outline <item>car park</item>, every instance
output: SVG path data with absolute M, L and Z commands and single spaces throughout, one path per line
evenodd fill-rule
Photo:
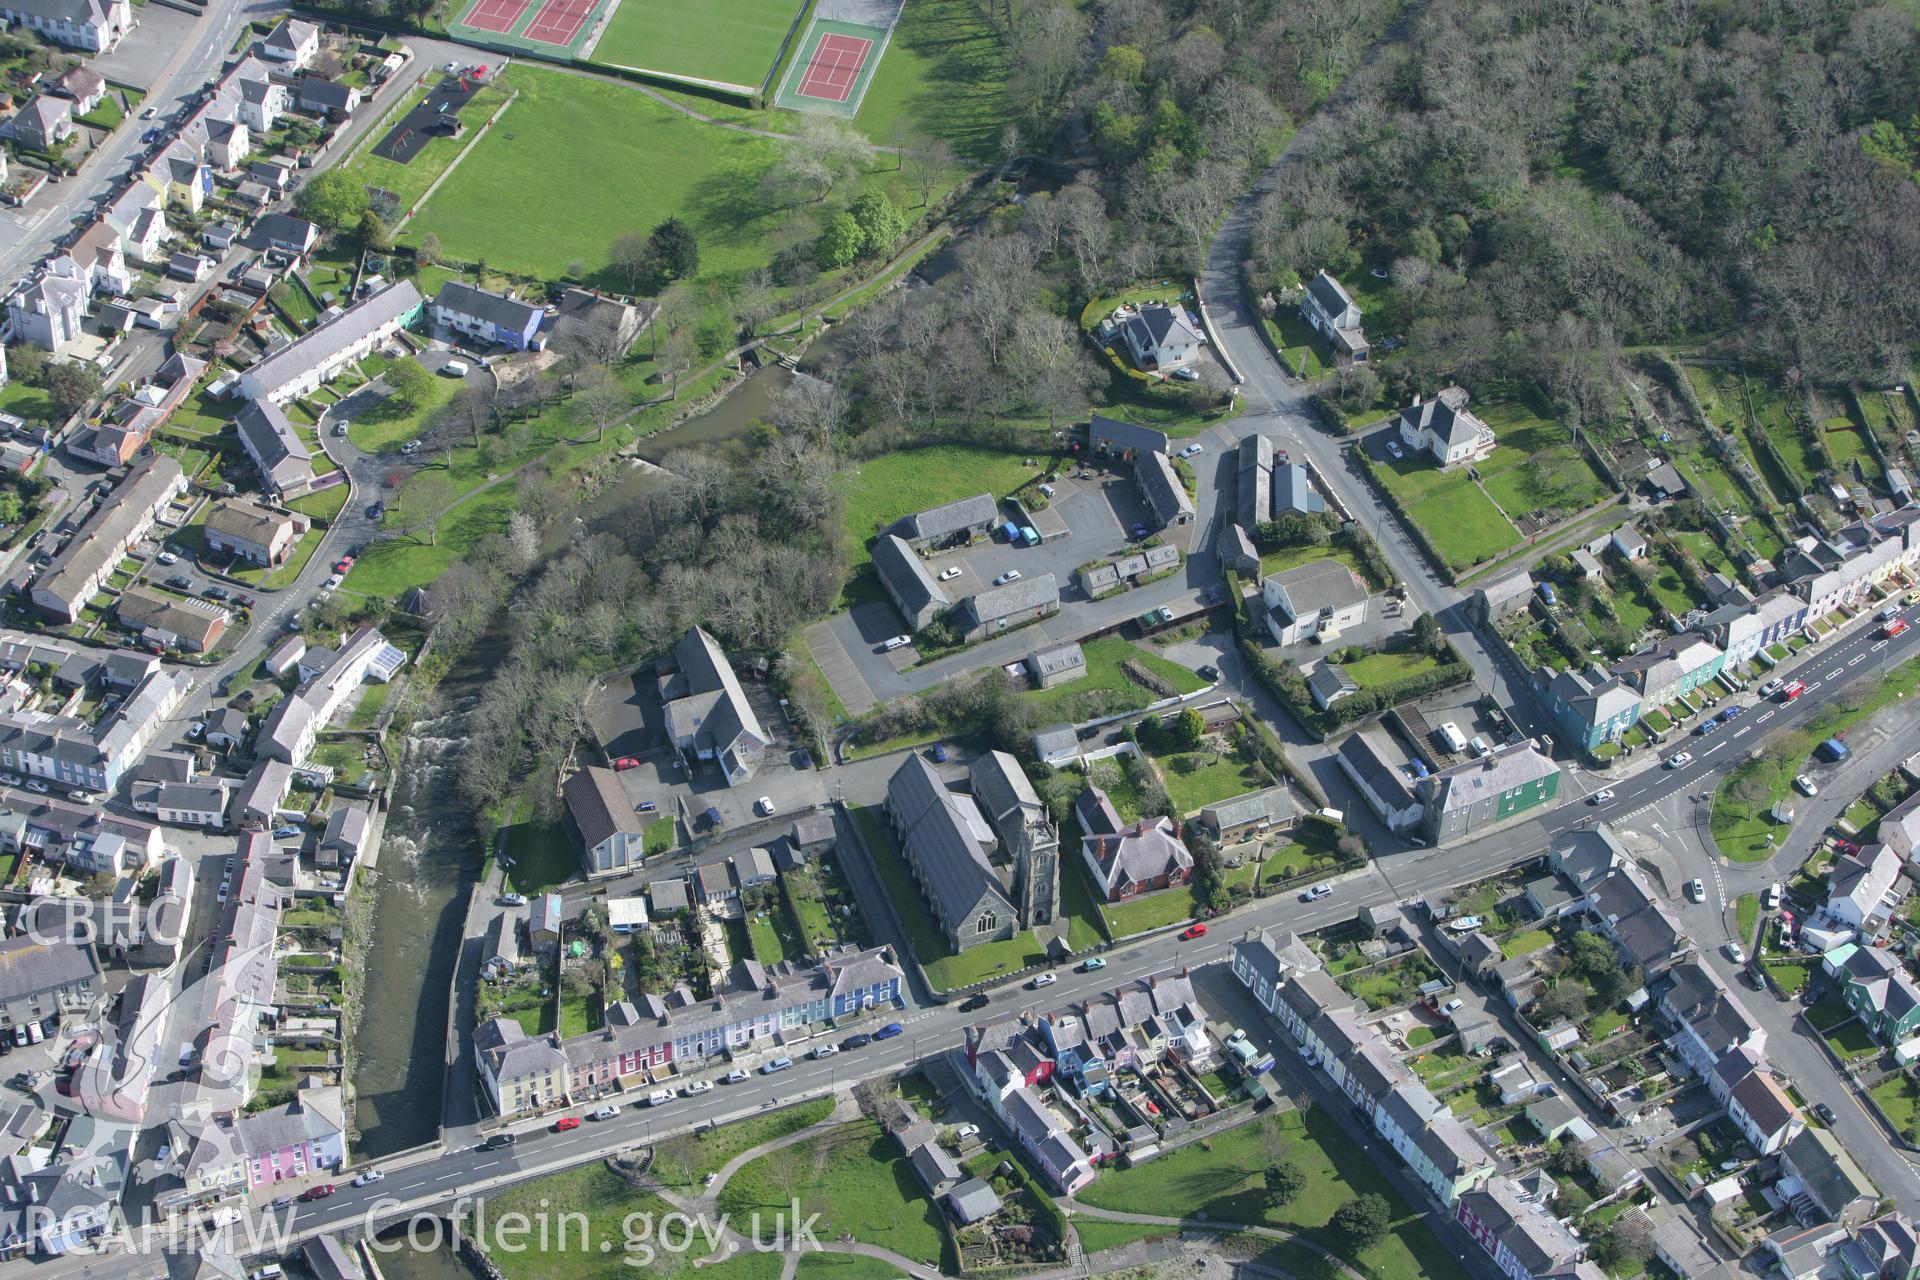
M 1203 923 L 1196 923 L 1190 926 L 1179 935 L 1182 940 L 1192 940 L 1205 936 L 1208 932 L 1208 926 Z
M 962 571 L 961 566 L 949 566 L 937 575 L 938 581 L 949 581 L 959 577 Z

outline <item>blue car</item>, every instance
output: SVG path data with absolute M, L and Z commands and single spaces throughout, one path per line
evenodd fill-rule
M 871 1033 L 873 1040 L 877 1041 L 889 1039 L 901 1035 L 904 1030 L 903 1025 L 897 1022 L 888 1024 Z
M 1697 726 L 1694 732 L 1696 736 L 1705 736 L 1715 731 L 1718 727 L 1719 723 L 1717 719 L 1709 719 Z
M 299 836 L 302 832 L 298 826 L 283 826 L 273 830 L 271 835 L 275 838 L 291 838 Z
M 1740 715 L 1743 708 L 1737 705 L 1728 707 L 1719 713 L 1718 719 L 1723 722 L 1729 722 L 1735 719 Z

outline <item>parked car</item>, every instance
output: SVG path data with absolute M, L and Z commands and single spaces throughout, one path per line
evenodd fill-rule
M 481 1150 L 493 1150 L 513 1147 L 516 1142 L 516 1135 L 510 1132 L 503 1132 L 490 1135 L 481 1145 Z
M 895 1022 L 884 1025 L 872 1034 L 875 1041 L 893 1038 L 903 1034 L 904 1028 L 902 1024 Z
M 1008 570 L 992 580 L 994 585 L 1004 585 L 1022 579 L 1022 573 L 1018 568 Z
M 712 1081 L 703 1079 L 691 1081 L 683 1087 L 682 1093 L 688 1096 L 694 1096 L 711 1091 L 714 1086 Z
M 1887 605 L 1877 615 L 1880 621 L 1889 621 L 1899 616 L 1903 608 L 1902 604 L 1896 601 Z
M 640 762 L 636 757 L 624 756 L 613 760 L 613 768 L 617 771 L 626 771 L 639 767 Z
M 978 1137 L 980 1133 L 979 1126 L 970 1123 L 960 1126 L 955 1132 L 954 1137 L 957 1142 L 964 1143 Z
M 1682 751 L 1667 759 L 1664 763 L 1664 768 L 1671 770 L 1683 767 L 1691 762 L 1693 758 L 1689 752 Z
M 1806 796 L 1813 797 L 1818 794 L 1818 788 L 1812 779 L 1804 774 L 1796 776 L 1793 780 L 1793 787 Z
M 352 568 L 356 561 L 355 557 L 351 555 L 345 556 L 334 565 L 334 572 L 345 575 Z
M 1081 966 L 1081 972 L 1093 972 L 1101 970 L 1107 967 L 1108 961 L 1103 957 L 1094 956 L 1087 959 Z
M 163 550 L 157 554 L 155 558 L 157 562 L 163 565 L 170 566 L 177 563 L 179 558 L 177 554 L 173 552 Z
M 808 1056 L 815 1060 L 821 1060 L 835 1056 L 840 1052 L 839 1046 L 831 1043 L 816 1046 Z
M 578 1129 L 582 1123 L 578 1116 L 565 1116 L 558 1119 L 552 1124 L 552 1132 L 563 1132 Z
M 1170 377 L 1174 379 L 1189 382 L 1197 381 L 1200 376 L 1198 371 L 1190 367 L 1180 367 L 1171 372 Z
M 301 833 L 301 828 L 293 825 L 287 825 L 273 829 L 272 836 L 277 839 L 284 839 L 298 837 Z
M 50 788 L 48 784 L 37 778 L 29 778 L 26 782 L 27 789 L 39 794 L 50 794 Z
M 1719 713 L 1717 718 L 1723 723 L 1731 721 L 1739 717 L 1744 708 L 1738 705 L 1733 705 L 1725 708 Z
M 760 1074 L 769 1075 L 789 1069 L 793 1066 L 792 1059 L 785 1057 L 777 1057 L 761 1065 Z
M 654 1107 L 665 1105 L 674 1101 L 677 1095 L 670 1089 L 660 1089 L 649 1092 L 648 1105 Z
M 192 579 L 180 574 L 170 575 L 165 580 L 165 585 L 172 588 L 183 591 L 190 591 L 193 586 Z
M 1209 664 L 1197 667 L 1196 672 L 1201 678 L 1210 682 L 1219 682 L 1220 674 L 1217 668 Z
M 1728 958 L 1736 964 L 1744 964 L 1746 960 L 1744 950 L 1738 942 L 1730 941 L 1724 945 L 1724 951 Z
M 500 896 L 498 900 L 501 905 L 516 906 L 526 905 L 527 900 L 524 895 L 514 892 L 509 892 Z
M 1204 446 L 1194 443 L 1187 446 L 1180 450 L 1179 456 L 1184 458 L 1199 455 L 1204 451 Z
M 851 1051 L 866 1047 L 872 1043 L 874 1037 L 867 1033 L 857 1033 L 850 1036 L 843 1042 L 841 1047 L 845 1050 Z
M 1813 1109 L 1816 1116 L 1826 1125 L 1831 1126 L 1836 1122 L 1837 1118 L 1833 1108 L 1827 1103 L 1823 1101 L 1814 1104 Z
M 988 996 L 983 993 L 973 995 L 960 1004 L 960 1012 L 972 1012 L 987 1006 L 989 1002 Z
M 890 652 L 907 646 L 912 643 L 912 636 L 903 634 L 891 637 L 884 641 L 880 647 L 883 652 Z
M 1770 885 L 1764 892 L 1762 901 L 1763 909 L 1770 912 L 1779 910 L 1783 897 L 1783 886 L 1777 882 Z
M 228 599 L 229 593 L 225 588 L 215 585 L 205 588 L 201 593 L 206 599 L 217 601 L 224 601 Z
M 333 1196 L 337 1191 L 337 1187 L 331 1183 L 322 1183 L 309 1188 L 300 1195 L 300 1200 L 307 1202 L 312 1202 Z
M 1191 925 L 1179 935 L 1182 940 L 1192 940 L 1205 936 L 1208 932 L 1208 926 L 1203 923 L 1196 923 Z
M 1442 1005 L 1439 1011 L 1442 1015 L 1450 1015 L 1465 1007 L 1464 999 L 1455 998 Z
M 377 1169 L 368 1169 L 355 1176 L 352 1181 L 352 1185 L 359 1187 L 374 1184 L 384 1180 L 385 1173 Z
M 1704 720 L 1694 729 L 1694 736 L 1706 736 L 1717 730 L 1720 726 L 1720 720 L 1716 717 Z
M 254 607 L 257 602 L 255 597 L 249 594 L 238 594 L 233 597 L 233 603 L 238 607 L 250 609 Z
M 938 581 L 949 581 L 960 576 L 962 572 L 961 566 L 949 566 L 937 575 Z
M 1769 699 L 1782 688 L 1785 682 L 1783 678 L 1775 678 L 1762 684 L 1757 691 L 1758 696 L 1763 699 Z
M 1057 975 L 1050 973 L 1042 973 L 1034 977 L 1028 984 L 1031 989 L 1040 989 L 1055 984 L 1058 980 Z
M 1400 460 L 1404 458 L 1404 452 L 1397 440 L 1389 438 L 1386 442 L 1385 446 L 1387 451 L 1392 458 L 1396 460 Z
M 1319 883 L 1310 887 L 1300 895 L 1300 902 L 1312 902 L 1330 895 L 1332 891 L 1332 887 L 1324 883 Z
M 348 424 L 344 422 L 336 422 L 332 428 L 332 435 L 337 438 L 344 437 L 348 434 Z
M 750 1079 L 751 1073 L 741 1067 L 732 1068 L 724 1079 L 730 1084 L 742 1083 Z
M 755 812 L 762 816 L 772 816 L 775 812 L 775 804 L 769 796 L 761 796 L 754 803 Z

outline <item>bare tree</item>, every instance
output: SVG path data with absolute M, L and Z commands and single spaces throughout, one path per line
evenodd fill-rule
M 671 397 L 677 399 L 679 381 L 691 368 L 696 349 L 693 335 L 689 329 L 683 326 L 666 334 L 659 339 L 656 350 L 655 360 L 658 376 L 669 383 Z
M 953 169 L 958 162 L 954 149 L 945 139 L 934 136 L 917 136 L 908 143 L 903 156 L 905 174 L 919 198 L 919 207 L 926 207 L 930 202 L 933 192 L 938 189 L 944 175 Z
M 845 421 L 850 408 L 848 397 L 835 385 L 817 377 L 799 376 L 777 396 L 772 406 L 772 421 L 784 432 L 802 435 L 824 448 L 831 448 L 838 431 Z
M 533 518 L 524 512 L 515 511 L 510 514 L 506 533 L 507 565 L 509 572 L 516 574 L 524 573 L 535 563 L 539 552 L 539 534 Z
M 604 440 L 606 430 L 620 422 L 631 410 L 632 402 L 625 389 L 605 367 L 589 366 L 576 378 L 576 390 L 571 402 L 574 415 L 594 428 L 596 441 Z
M 615 237 L 609 248 L 609 266 L 623 278 L 630 290 L 638 288 L 641 282 L 651 276 L 655 268 L 654 256 L 647 235 L 637 232 L 628 232 Z
M 776 313 L 778 304 L 770 272 L 765 267 L 757 267 L 746 272 L 734 290 L 731 299 L 734 316 L 741 332 L 750 338 L 759 336 L 760 331 Z

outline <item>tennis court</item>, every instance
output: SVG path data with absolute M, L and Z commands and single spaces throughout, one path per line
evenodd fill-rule
M 856 113 L 884 53 L 891 27 L 816 16 L 800 43 L 775 98 L 775 105 L 793 110 L 822 112 L 851 118 Z
M 458 18 L 448 20 L 448 34 L 482 47 L 530 52 L 549 58 L 578 53 L 577 47 L 588 39 L 596 17 L 612 0 L 495 0 L 475 0 Z
M 523 34 L 530 39 L 563 46 L 572 44 L 596 6 L 596 0 L 548 0 Z
M 857 80 L 859 71 L 873 45 L 873 41 L 830 32 L 822 38 L 816 47 L 814 57 L 808 64 L 797 91 L 799 95 L 841 103 L 845 102 Z
M 769 79 L 785 41 L 805 11 L 806 0 L 621 0 L 598 39 L 581 55 L 599 63 L 750 93 L 759 92 Z
M 502 34 L 511 32 L 529 6 L 530 0 L 476 0 L 460 20 L 466 25 L 482 30 Z

